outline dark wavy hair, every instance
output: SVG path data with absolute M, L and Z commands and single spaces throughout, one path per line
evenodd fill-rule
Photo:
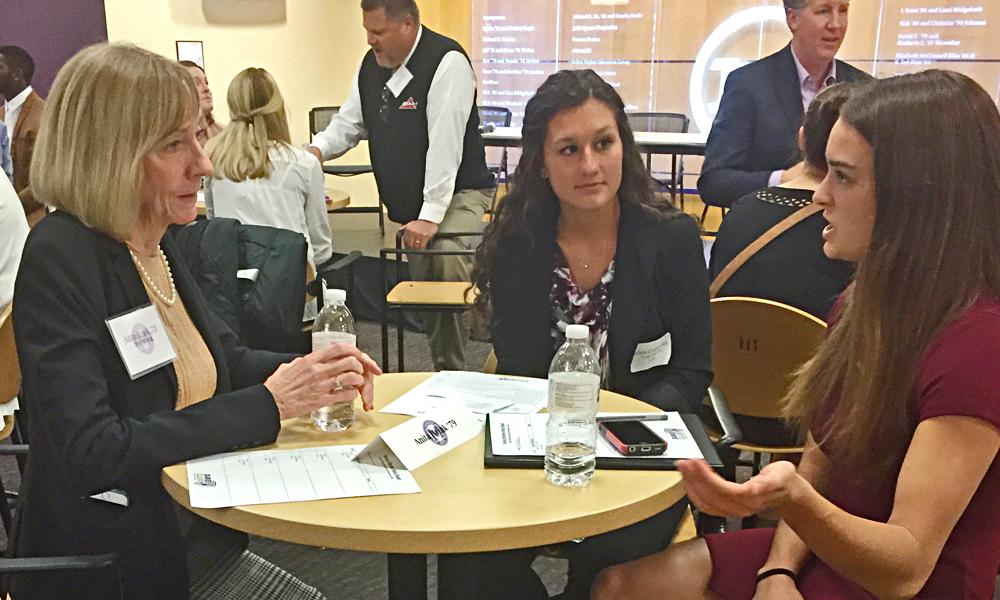
M 511 191 L 500 203 L 477 251 L 471 282 L 480 290 L 475 305 L 478 310 L 488 312 L 491 295 L 490 284 L 499 261 L 511 244 L 527 238 L 528 243 L 535 243 L 535 232 L 554 231 L 558 221 L 559 201 L 547 178 L 543 177 L 544 147 L 549 124 L 558 113 L 581 106 L 591 98 L 606 104 L 614 115 L 622 145 L 622 178 L 618 193 L 619 203 L 636 206 L 657 218 L 666 219 L 683 214 L 667 202 L 658 201 L 654 196 L 652 179 L 647 171 L 628 122 L 624 103 L 616 90 L 591 69 L 581 70 L 563 70 L 549 76 L 527 103 L 522 125 L 522 153 L 515 174 Z
M 804 116 L 802 125 L 804 138 L 803 159 L 808 165 L 825 173 L 827 169 L 826 158 L 826 147 L 831 130 L 840 116 L 841 107 L 849 100 L 854 90 L 860 84 L 850 83 L 839 83 L 826 88 L 817 95 L 810 104 Z

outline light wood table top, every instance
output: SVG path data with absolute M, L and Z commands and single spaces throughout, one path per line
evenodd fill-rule
M 190 509 L 202 517 L 240 531 L 287 542 L 352 550 L 397 553 L 440 553 L 486 551 L 539 546 L 598 534 L 632 524 L 662 511 L 677 502 L 684 495 L 679 474 L 672 471 L 637 471 L 599 470 L 590 485 L 581 489 L 556 487 L 547 483 L 542 469 L 483 469 L 484 434 L 414 471 L 422 493 L 210 509 Z M 260 449 L 289 448 L 336 444 L 361 444 L 411 417 L 377 412 L 359 413 L 355 425 L 346 433 L 321 433 L 304 418 L 285 421 L 276 444 Z M 376 407 L 381 408 L 428 377 L 429 373 L 384 374 L 376 379 Z M 171 466 L 163 470 L 162 483 L 175 501 L 189 508 L 186 465 Z M 619 394 L 601 391 L 601 411 L 655 412 L 656 408 Z

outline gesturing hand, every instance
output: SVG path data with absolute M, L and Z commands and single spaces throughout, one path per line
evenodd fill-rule
M 690 500 L 701 510 L 710 514 L 727 517 L 742 517 L 774 509 L 779 509 L 786 504 L 795 501 L 802 489 L 809 484 L 797 474 L 795 466 L 791 462 L 781 461 L 769 464 L 759 474 L 743 484 L 738 484 L 727 481 L 713 471 L 704 460 L 683 460 L 677 462 L 677 469 L 682 473 L 686 492 Z
M 335 344 L 281 365 L 264 383 L 273 396 L 282 420 L 306 414 L 318 408 L 338 402 L 352 401 L 360 391 L 366 411 L 372 408 L 374 388 L 373 377 L 383 372 L 374 361 L 355 347 L 347 344 Z

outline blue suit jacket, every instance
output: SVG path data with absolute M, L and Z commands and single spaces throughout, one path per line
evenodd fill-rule
M 801 89 L 790 45 L 778 52 L 733 71 L 728 77 L 718 111 L 707 141 L 704 164 L 698 183 L 699 193 L 706 204 L 728 207 L 736 200 L 748 194 L 767 187 L 770 175 L 773 171 L 790 167 L 801 160 L 797 144 L 797 134 L 803 115 Z M 872 78 L 867 74 L 839 60 L 835 62 L 837 82 L 849 82 Z

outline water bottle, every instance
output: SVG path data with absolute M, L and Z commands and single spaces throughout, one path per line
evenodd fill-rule
M 339 289 L 325 289 L 323 293 L 324 305 L 314 322 L 312 334 L 312 350 L 316 351 L 336 343 L 345 343 L 356 346 L 357 332 L 355 321 L 346 304 L 346 291 Z M 313 411 L 311 416 L 314 425 L 322 431 L 331 432 L 344 431 L 351 427 L 355 420 L 354 399 L 347 401 L 339 402 Z
M 568 325 L 566 331 L 566 341 L 556 354 L 550 366 L 548 380 L 548 418 L 546 430 L 545 469 L 548 481 L 556 485 L 577 487 L 587 485 L 595 472 L 595 450 L 597 431 L 596 420 L 601 373 L 598 357 L 589 344 L 589 328 L 585 325 Z

